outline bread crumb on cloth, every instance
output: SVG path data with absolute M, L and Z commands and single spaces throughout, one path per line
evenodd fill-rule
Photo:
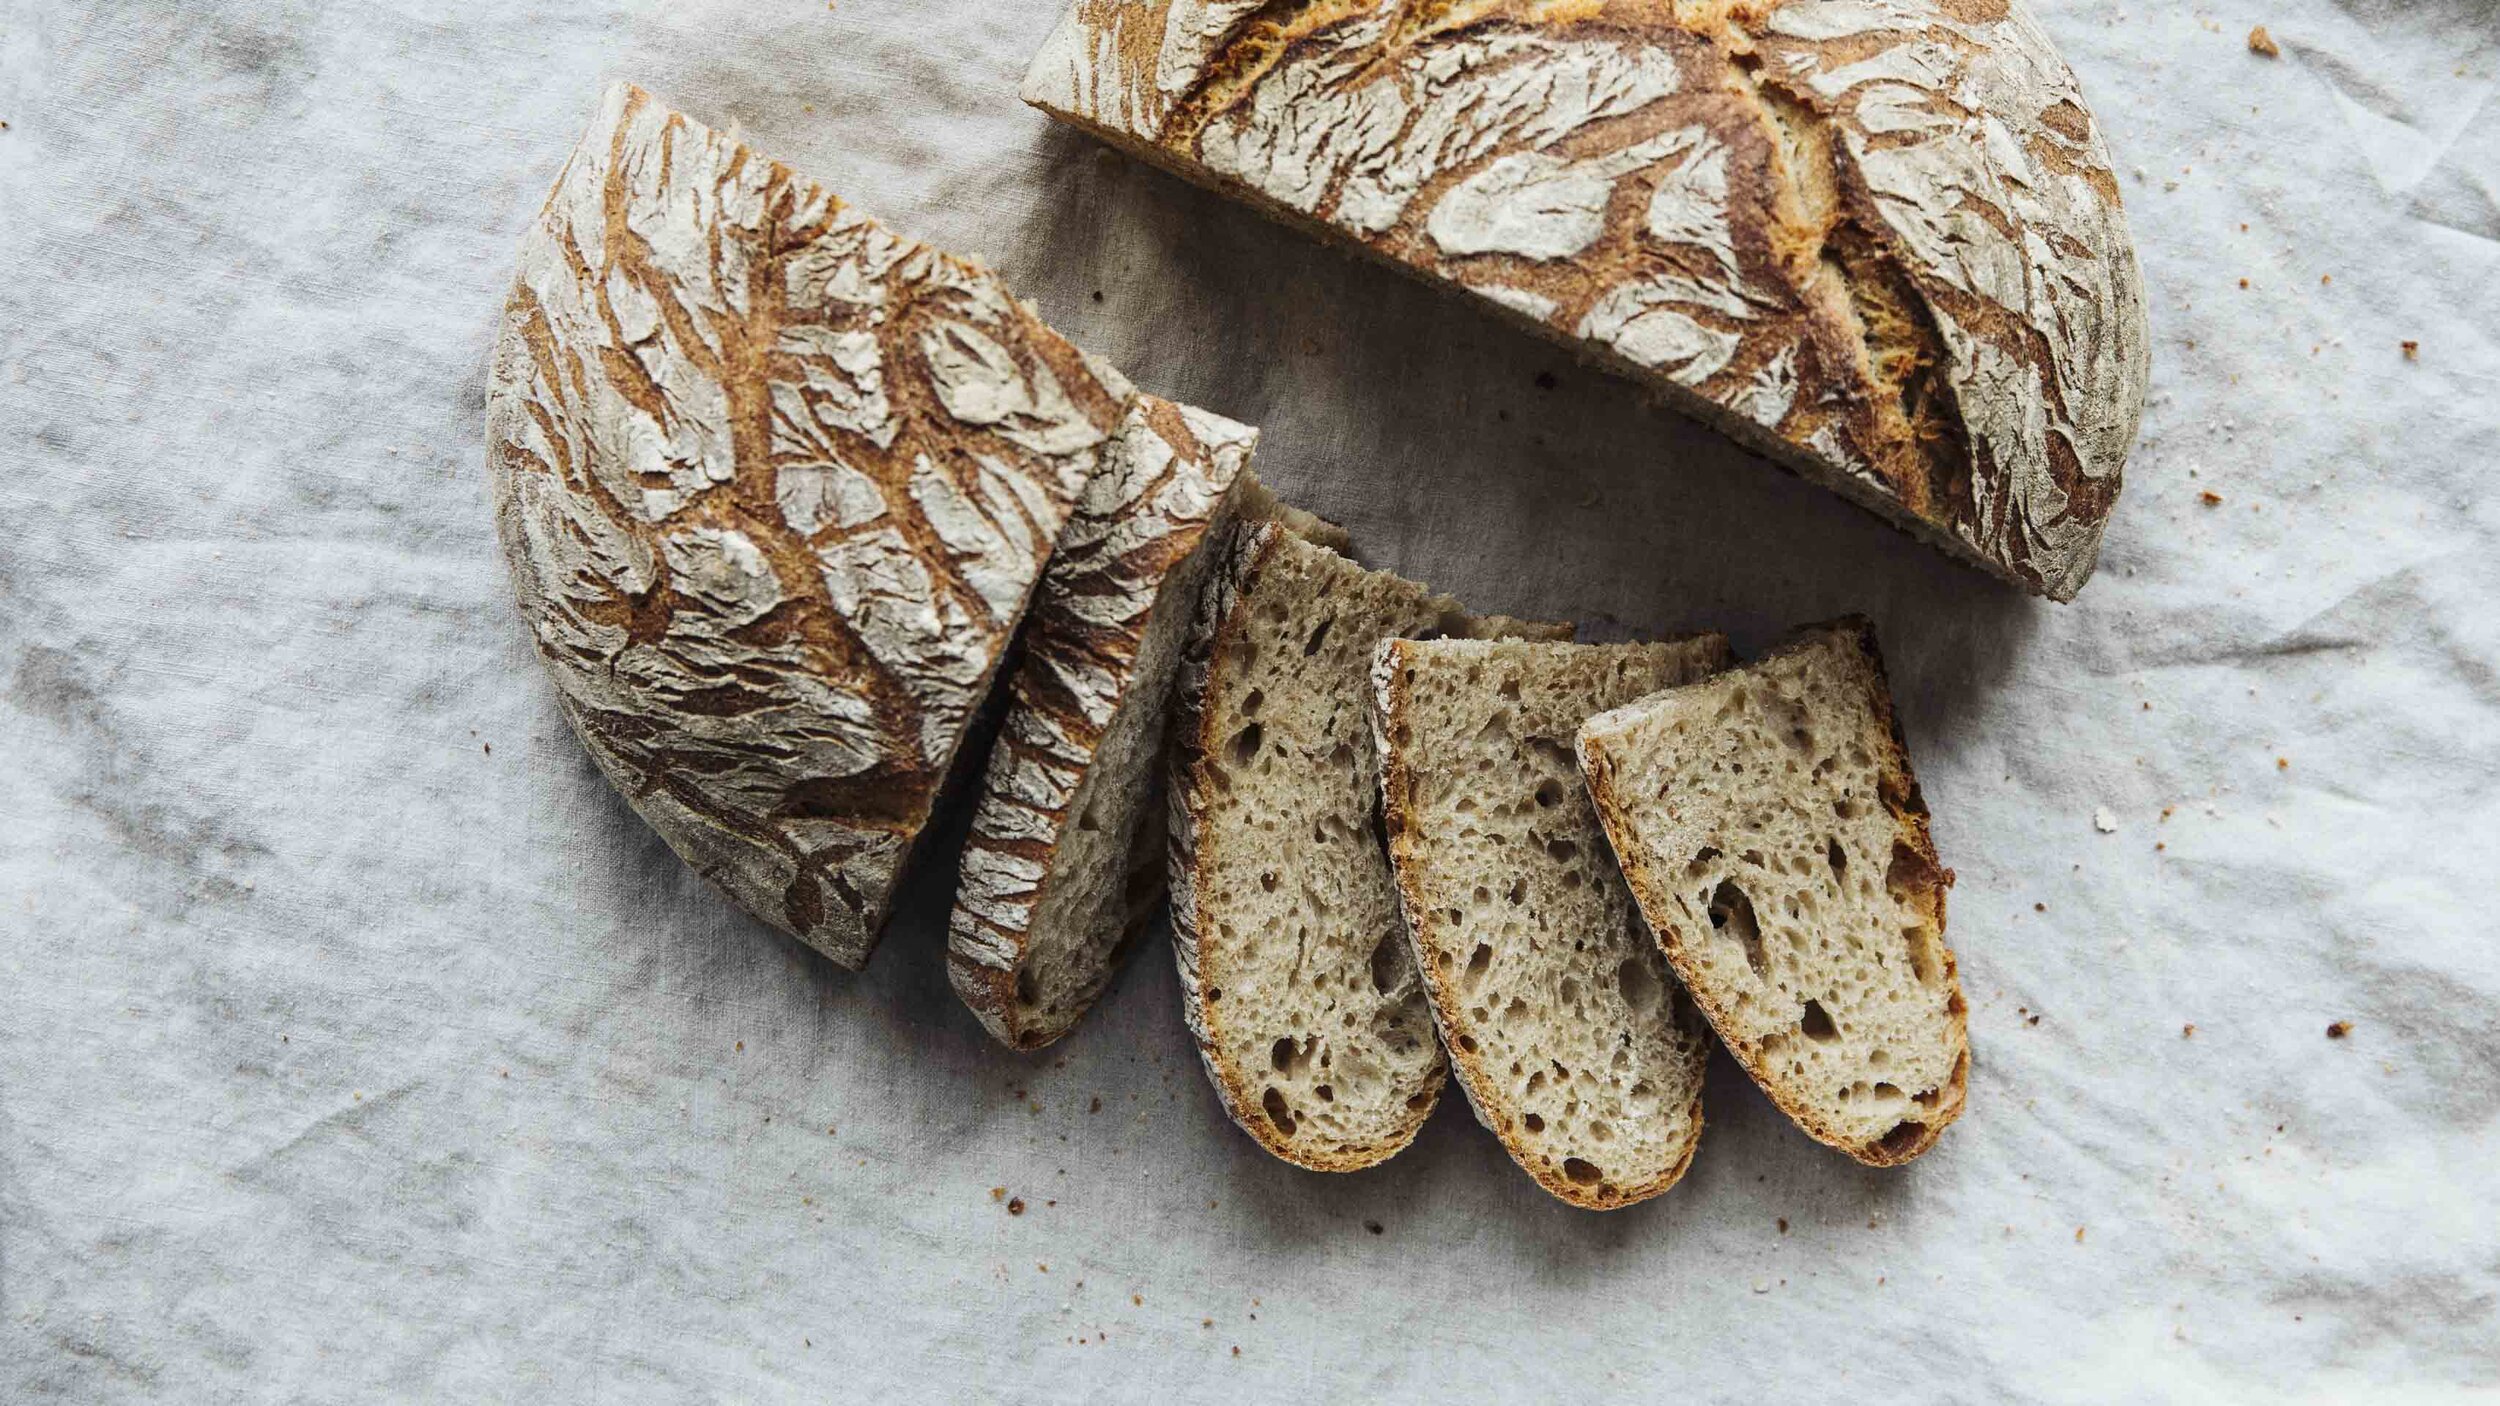
M 2278 58 L 2282 55 L 2280 46 L 2272 37 L 2264 25 L 2253 27 L 2248 36 L 2247 44 L 2250 51 L 2261 56 L 2269 58 Z

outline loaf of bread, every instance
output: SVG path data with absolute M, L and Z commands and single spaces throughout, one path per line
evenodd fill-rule
M 1564 1201 L 1592 1209 L 1617 1209 L 1665 1192 L 1685 1174 L 1699 1141 L 1709 1034 L 1628 895 L 1574 761 L 1574 738 L 1589 716 L 1705 676 L 1728 662 L 1727 640 L 1712 634 L 1671 643 L 1606 645 L 1504 641 L 1384 641 L 1374 661 L 1373 698 L 1387 841 L 1404 920 L 1445 1048 L 1478 1119 L 1541 1186 Z
M 1026 624 L 1002 733 L 993 750 L 964 854 L 950 929 L 949 974 L 956 991 L 995 1038 L 1020 1049 L 1040 1048 L 1069 1032 L 1100 995 L 1164 897 L 1163 765 L 1171 691 L 1181 647 L 1213 553 L 1237 519 L 1285 519 L 1323 536 L 1334 530 L 1275 501 L 1248 471 L 1257 431 L 1193 408 L 1140 395 L 1061 537 Z
M 1148 159 L 1486 304 L 1659 392 L 1681 409 L 1987 570 L 2062 601 L 2090 576 L 2142 412 L 2148 343 L 2139 276 L 2107 150 L 2071 73 L 2019 0 L 1774 0 L 1666 5 L 1649 0 L 1306 0 L 1075 0 L 1028 73 L 1026 100 Z
M 1735 1059 L 1806 1133 L 1872 1166 L 1897 1165 L 1923 1153 L 1963 1110 L 1969 1065 L 1965 1005 L 1945 931 L 1945 892 L 1953 876 L 1938 865 L 1925 804 L 1895 722 L 1872 626 L 1854 618 L 1801 632 L 1796 641 L 1753 664 L 1595 717 L 1579 733 L 1578 752 L 1592 798 L 1633 892 L 1671 963 Z
M 1429 634 L 1569 633 L 1567 628 L 1468 618 L 1454 601 L 1390 574 L 1368 571 L 1271 523 L 1232 533 L 1210 577 L 1182 663 L 1177 695 L 1170 801 L 1170 892 L 1185 1012 L 1225 1111 L 1274 1155 L 1315 1170 L 1352 1171 L 1385 1160 L 1410 1142 L 1438 1100 L 1447 1070 L 1401 923 L 1381 837 L 1377 761 L 1365 702 L 1371 654 L 1383 638 Z
M 903 868 L 1059 534 L 1133 393 L 1121 379 L 1048 330 L 987 271 L 886 232 L 815 183 L 622 85 L 610 90 L 525 241 L 491 369 L 489 468 L 498 521 L 521 607 L 566 715 L 608 778 L 684 859 L 750 911 L 850 967 L 867 959 Z

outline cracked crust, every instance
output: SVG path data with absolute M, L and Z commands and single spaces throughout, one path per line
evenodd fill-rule
M 1872 624 L 1850 617 L 1799 630 L 1792 641 L 1747 667 L 1592 718 L 1580 733 L 1577 750 L 1588 787 L 1624 875 L 1669 961 L 1731 1054 L 1772 1101 L 1810 1136 L 1868 1166 L 1895 1167 L 1924 1154 L 1965 1110 L 1969 1064 L 1966 1006 L 1946 933 L 1946 895 L 1954 876 L 1941 865 L 1930 834 L 1929 815 L 1898 726 Z M 1912 1095 L 1863 1071 L 1851 1098 L 1889 1088 L 1893 1099 L 1872 1112 L 1885 1131 L 1866 1136 L 1867 1118 L 1845 1119 L 1832 1100 L 1778 1061 L 1784 1039 L 1819 1014 L 1825 1039 L 1850 1034 L 1856 1012 L 1835 998 L 1831 1011 L 1806 998 L 1801 1019 L 1787 989 L 1746 980 L 1712 948 L 1718 934 L 1699 931 L 1691 884 L 1736 871 L 1723 852 L 1740 843 L 1766 843 L 1754 827 L 1737 834 L 1728 815 L 1710 814 L 1719 826 L 1684 818 L 1699 802 L 1680 798 L 1690 778 L 1643 766 L 1681 715 L 1715 707 L 1723 728 L 1729 701 L 1742 714 L 1749 689 L 1777 690 L 1779 680 L 1820 663 L 1845 680 L 1854 720 L 1798 715 L 1798 725 L 1819 731 L 1838 721 L 1862 747 L 1883 821 L 1874 826 L 1891 847 L 1881 883 L 1892 904 L 1911 918 L 1909 969 L 1926 1013 L 1901 1064 L 1931 1070 L 1933 1083 L 1911 1082 Z M 1788 780 L 1788 790 L 1821 806 L 1826 791 L 1819 768 L 1810 781 Z M 1747 928 L 1759 925 L 1755 902 L 1740 894 Z M 1876 951 L 1896 933 L 1876 932 L 1866 945 Z M 1869 855 L 1860 854 L 1861 873 L 1875 872 Z M 1836 805 L 1864 800 L 1845 789 Z
M 959 996 L 993 1036 L 1017 1049 L 1040 1049 L 1068 1033 L 1101 995 L 1163 899 L 1162 769 L 1179 648 L 1214 554 L 1236 521 L 1284 520 L 1290 528 L 1342 542 L 1335 529 L 1274 499 L 1248 470 L 1258 431 L 1192 408 L 1140 395 L 1068 528 L 1040 588 L 1010 686 L 1011 704 L 973 820 L 950 926 L 948 974 Z
M 1969 0 L 1078 0 L 1030 67 L 1025 99 L 1140 156 L 1444 287 L 1468 290 L 1504 315 L 1658 391 L 1679 408 L 1995 575 L 2063 601 L 2090 576 L 2141 415 L 2149 356 L 2139 275 L 2106 149 L 2070 72 L 2019 2 Z
M 908 859 L 1043 567 L 1131 393 L 1123 380 L 1048 330 L 986 270 L 893 235 L 786 168 L 620 84 L 610 90 L 523 244 L 491 371 L 489 485 L 519 604 L 568 719 L 604 773 L 681 857 L 750 912 L 851 968 L 866 962 Z

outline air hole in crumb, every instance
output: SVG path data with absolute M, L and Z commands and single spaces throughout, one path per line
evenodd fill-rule
M 1262 891 L 1270 893 L 1276 892 L 1280 883 L 1280 876 L 1274 871 L 1263 871 L 1259 877 L 1259 881 Z
M 1316 656 L 1321 650 L 1334 623 L 1333 617 L 1322 621 L 1306 641 L 1303 651 L 1306 657 Z
M 1826 858 L 1829 868 L 1835 877 L 1844 876 L 1847 869 L 1847 857 L 1836 837 L 1827 842 Z
M 1500 685 L 1497 691 L 1498 696 L 1506 700 L 1516 701 L 1521 697 L 1520 683 L 1515 679 L 1509 679 Z
M 1914 1121 L 1905 1121 L 1888 1132 L 1877 1145 L 1884 1154 L 1897 1156 L 1906 1153 L 1918 1145 L 1927 1131 L 1926 1124 Z
M 1871 1093 L 1876 1100 L 1889 1104 L 1905 1101 L 1905 1094 L 1898 1086 L 1889 1082 L 1877 1082 L 1872 1086 Z
M 1828 1042 L 1838 1037 L 1837 1028 L 1828 1012 L 1817 1000 L 1810 999 L 1805 1002 L 1799 1025 L 1800 1031 L 1810 1039 L 1820 1042 Z
M 1409 1096 L 1406 1102 L 1406 1107 L 1411 1110 L 1420 1110 L 1430 1107 L 1436 1097 L 1436 1091 L 1427 1089 Z
M 1596 1184 L 1601 1178 L 1602 1174 L 1596 1166 L 1581 1158 L 1573 1157 L 1564 1159 L 1563 1170 L 1565 1177 L 1575 1185 L 1587 1186 Z
M 1393 932 L 1376 944 L 1369 961 L 1372 982 L 1376 992 L 1384 995 L 1390 992 L 1397 983 L 1398 969 L 1397 958 L 1398 952 L 1397 943 L 1403 941 L 1402 934 Z
M 1256 758 L 1263 744 L 1264 736 L 1262 723 L 1252 722 L 1244 727 L 1230 739 L 1225 748 L 1226 759 L 1235 767 L 1245 767 Z
M 1334 1097 L 1332 1085 L 1321 1084 L 1314 1087 L 1313 1094 L 1323 1102 L 1333 1102 Z
M 1533 1112 L 1525 1115 L 1523 1119 L 1523 1125 L 1529 1133 L 1541 1133 L 1544 1129 L 1545 1123 L 1541 1116 Z
M 1656 1010 L 1663 995 L 1663 986 L 1657 974 L 1637 956 L 1625 960 L 1619 965 L 1617 973 L 1618 983 L 1627 1006 L 1636 1014 L 1647 1016 Z
M 1722 881 L 1713 892 L 1708 909 L 1711 923 L 1720 934 L 1737 942 L 1743 951 L 1749 966 L 1758 979 L 1767 978 L 1767 960 L 1752 903 L 1748 895 L 1732 881 Z
M 1330 753 L 1329 760 L 1332 765 L 1342 771 L 1352 773 L 1355 769 L 1355 755 L 1350 744 L 1341 743 Z
M 1577 843 L 1567 838 L 1557 838 L 1548 842 L 1546 847 L 1550 855 L 1558 861 L 1568 863 L 1577 858 L 1579 851 Z
M 1038 1000 L 1038 989 L 1033 972 L 1029 969 L 1018 971 L 1014 982 L 1015 998 L 1020 1004 L 1030 1006 Z
M 1297 1064 L 1300 1054 L 1300 1045 L 1295 1039 L 1289 1037 L 1276 1040 L 1271 1048 L 1271 1065 L 1278 1072 L 1290 1072 Z
M 1535 804 L 1542 808 L 1550 808 L 1559 804 L 1564 793 L 1559 782 L 1549 779 L 1539 784 L 1535 792 Z
M 1264 704 L 1265 699 L 1263 690 L 1253 688 L 1240 702 L 1239 711 L 1245 716 L 1255 716 Z
M 1477 1051 L 1477 1043 L 1471 1035 L 1462 1034 L 1458 1036 L 1457 1043 L 1463 1051 L 1472 1054 Z
M 1479 943 L 1473 951 L 1467 963 L 1466 974 L 1471 981 L 1482 978 L 1488 970 L 1492 955 L 1492 950 L 1488 944 Z
M 1717 848 L 1706 846 L 1696 852 L 1687 867 L 1688 874 L 1698 878 L 1706 869 L 1710 862 L 1719 858 L 1721 853 Z
M 1268 1120 L 1281 1132 L 1291 1136 L 1295 1129 L 1295 1122 L 1285 1097 L 1277 1088 L 1270 1085 L 1262 1096 L 1262 1106 Z
M 1933 932 L 1922 923 L 1903 928 L 1908 958 L 1914 977 L 1923 985 L 1936 985 L 1940 972 Z

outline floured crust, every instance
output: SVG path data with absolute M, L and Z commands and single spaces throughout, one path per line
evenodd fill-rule
M 986 270 L 893 235 L 786 168 L 620 84 L 611 89 L 524 243 L 491 372 L 488 459 L 498 525 L 521 607 L 569 720 L 604 773 L 681 856 L 755 915 L 853 968 L 867 960 L 906 862 L 1043 567 L 1131 393 L 1124 381 L 1049 331 Z
M 1267 499 L 1245 475 L 1258 432 L 1193 408 L 1140 395 L 1062 537 L 1026 625 L 1023 655 L 1009 685 L 1012 701 L 972 823 L 950 926 L 948 971 L 955 989 L 991 1035 L 1019 1049 L 1041 1048 L 1070 1030 L 1099 995 L 1160 898 L 1159 784 L 1172 660 L 1147 657 L 1149 634 L 1177 635 L 1197 597 L 1201 546 L 1226 528 L 1247 498 Z M 1150 816 L 1158 825 L 1144 883 L 1133 883 L 1127 858 L 1141 843 L 1138 826 Z M 1074 825 L 1077 845 L 1092 848 L 1090 872 L 1062 876 L 1057 861 Z M 1036 933 L 1036 919 L 1073 930 Z M 1120 769 L 1118 776 L 1097 773 L 1098 759 Z M 1116 740 L 1116 757 L 1101 758 L 1106 739 Z
M 1627 880 L 1671 964 L 1730 1052 L 1764 1092 L 1810 1136 L 1869 1166 L 1899 1166 L 1926 1152 L 1965 1109 L 1969 1063 L 1966 1004 L 1958 981 L 1958 965 L 1946 938 L 1946 894 L 1954 875 L 1942 867 L 1930 835 L 1929 813 L 1902 740 L 1872 625 L 1859 617 L 1801 629 L 1792 643 L 1722 678 L 1594 717 L 1581 732 L 1577 750 L 1590 791 Z M 1893 855 L 1885 873 L 1885 887 L 1913 911 L 1923 932 L 1936 1001 L 1932 1038 L 1943 1051 L 1938 1082 L 1909 1095 L 1888 1133 L 1878 1137 L 1858 1137 L 1837 1125 L 1822 1102 L 1772 1064 L 1770 1042 L 1758 1037 L 1759 1013 L 1743 1009 L 1729 983 L 1716 979 L 1701 949 L 1707 934 L 1688 931 L 1670 866 L 1679 856 L 1660 853 L 1649 817 L 1662 814 L 1671 822 L 1678 810 L 1672 787 L 1664 797 L 1631 790 L 1625 779 L 1639 744 L 1636 732 L 1658 717 L 1660 701 L 1713 688 L 1737 686 L 1795 654 L 1847 650 L 1868 725 L 1865 731 L 1877 774 L 1876 798 L 1889 820 Z
M 1665 393 L 1678 407 L 1994 573 L 2057 599 L 2071 599 L 2091 572 L 2141 415 L 2149 358 L 2139 275 L 2106 149 L 2070 73 L 2021 4 L 2002 0 L 1270 0 L 1077 0 L 1028 72 L 1026 99 L 1151 160 L 1437 283 L 1471 291 L 1511 318 Z

